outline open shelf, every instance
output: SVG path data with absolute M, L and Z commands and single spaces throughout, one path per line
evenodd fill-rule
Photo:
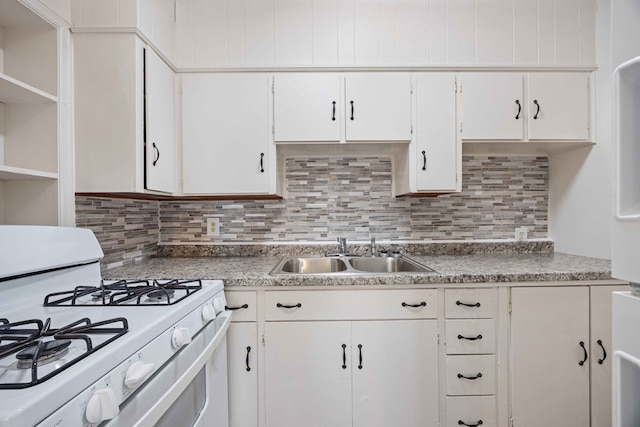
M 3 165 L 0 165 L 0 180 L 22 180 L 45 179 L 58 179 L 58 173 L 53 173 L 40 171 Z
M 0 102 L 3 103 L 26 104 L 36 104 L 48 102 L 57 102 L 57 97 L 54 96 L 20 81 L 4 74 L 0 72 Z

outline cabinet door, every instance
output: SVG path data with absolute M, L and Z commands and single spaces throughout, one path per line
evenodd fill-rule
M 352 427 L 351 387 L 351 326 L 349 322 L 267 322 L 265 328 L 265 371 L 266 423 L 267 427 Z
M 523 78 L 522 74 L 500 73 L 466 73 L 464 77 L 462 94 L 463 100 L 463 113 L 462 138 L 470 140 L 521 140 L 524 136 L 524 115 Z
M 230 427 L 246 427 L 257 426 L 258 418 L 257 359 L 256 355 L 257 347 L 257 325 L 253 322 L 248 323 L 232 323 L 229 327 L 227 334 L 228 368 L 229 392 L 229 417 Z
M 346 141 L 411 141 L 411 82 L 409 74 L 390 73 L 380 74 L 371 74 L 355 74 L 346 76 L 345 116 L 346 126 Z
M 541 73 L 529 75 L 529 109 L 528 134 L 530 140 L 552 139 L 585 140 L 589 138 L 589 76 L 584 73 Z
M 413 320 L 411 321 L 388 321 L 354 322 L 352 326 L 353 341 L 351 359 L 351 366 L 353 373 L 353 427 L 374 427 L 401 426 L 405 427 L 434 426 L 438 424 L 438 363 L 437 320 Z
M 592 395 L 591 402 L 591 427 L 606 427 L 611 426 L 612 412 L 612 378 L 611 370 L 613 354 L 612 345 L 612 291 L 627 291 L 629 286 L 592 286 L 590 290 L 591 304 L 591 349 L 590 353 L 591 367 L 591 391 Z
M 512 362 L 512 410 L 513 424 L 521 427 L 538 426 L 548 426 L 581 427 L 590 425 L 589 404 L 589 362 L 581 364 L 589 347 L 589 287 L 556 287 L 552 288 L 513 288 L 511 293 L 512 305 L 511 334 Z
M 447 73 L 419 73 L 416 78 L 416 90 L 417 94 L 416 105 L 416 142 L 415 146 L 417 163 L 417 191 L 441 191 L 448 190 L 455 191 L 457 187 L 459 166 L 461 159 L 461 149 L 457 135 L 456 102 L 456 75 Z
M 145 157 L 146 167 L 146 189 L 172 193 L 176 192 L 176 139 L 175 116 L 175 78 L 173 70 L 151 49 L 145 49 L 145 97 L 146 119 Z
M 274 118 L 275 134 L 274 138 L 276 142 L 332 141 L 340 142 L 340 128 L 342 121 L 342 112 L 340 98 L 340 77 L 336 74 L 314 74 L 279 74 L 274 77 Z
M 188 194 L 263 194 L 269 192 L 271 178 L 275 179 L 275 171 L 271 170 L 270 161 L 269 76 L 261 74 L 191 74 L 183 76 L 182 82 L 183 170 L 183 193 Z

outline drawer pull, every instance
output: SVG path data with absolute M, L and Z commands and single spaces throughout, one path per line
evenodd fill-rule
M 246 303 L 240 306 L 234 307 L 225 306 L 225 310 L 229 311 L 233 311 L 241 309 L 246 309 L 249 307 Z
M 363 346 L 360 344 L 358 344 L 359 354 L 359 362 L 358 369 L 362 369 L 363 368 L 362 361 L 363 363 L 362 348 Z
M 343 354 L 343 360 L 342 369 L 346 369 L 347 368 L 346 361 L 346 344 L 342 344 Z
M 456 305 L 460 306 L 460 305 L 468 307 L 479 307 L 481 306 L 480 302 L 475 303 L 471 304 L 467 303 L 464 303 L 458 300 L 456 301 Z
M 281 308 L 291 309 L 294 308 L 301 308 L 302 306 L 302 304 L 300 303 L 293 305 L 284 305 L 280 303 L 278 303 L 277 302 L 276 307 Z
M 466 376 L 462 374 L 458 373 L 457 376 L 460 379 L 465 378 L 463 379 L 471 380 L 475 380 L 481 378 L 482 378 L 482 373 L 479 373 L 475 376 Z
M 587 351 L 585 347 L 585 343 L 582 341 L 580 341 L 579 344 L 582 349 L 584 353 L 584 359 L 579 362 L 579 366 L 583 366 L 587 360 L 588 359 L 588 355 Z
M 598 359 L 598 364 L 603 364 L 607 357 L 607 354 L 602 341 L 601 339 L 597 340 L 597 344 L 601 347 L 603 353 L 603 357 L 600 359 Z
M 411 307 L 416 308 L 420 307 L 424 307 L 428 304 L 424 301 L 423 301 L 418 304 L 409 304 L 405 302 L 402 302 L 402 307 Z
M 251 368 L 249 364 L 249 360 L 251 348 L 252 347 L 248 346 L 246 348 L 247 352 L 246 357 L 246 371 L 249 372 L 251 371 Z
M 478 420 L 475 424 L 468 424 L 461 420 L 459 420 L 458 423 L 458 425 L 461 425 L 469 427 L 476 427 L 484 424 L 482 420 Z
M 458 335 L 457 338 L 460 340 L 469 340 L 471 341 L 480 340 L 483 338 L 481 334 L 480 334 L 475 337 L 466 337 L 462 335 Z

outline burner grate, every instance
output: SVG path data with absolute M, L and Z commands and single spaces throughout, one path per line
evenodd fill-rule
M 0 319 L 0 358 L 16 356 L 21 355 L 18 362 L 21 368 L 31 369 L 30 380 L 23 382 L 0 382 L 0 389 L 20 389 L 30 387 L 41 383 L 61 372 L 114 341 L 128 332 L 128 323 L 125 318 L 119 317 L 98 322 L 93 322 L 88 318 L 83 318 L 58 329 L 50 328 L 51 321 L 50 317 L 44 322 L 36 319 L 11 323 L 4 319 Z M 43 376 L 39 374 L 38 369 L 47 353 L 52 344 L 47 344 L 56 340 L 85 343 L 85 351 L 66 363 L 52 370 Z M 112 335 L 105 340 L 94 346 L 91 334 Z M 9 344 L 2 345 L 3 341 L 9 341 Z M 50 336 L 54 340 L 46 340 Z M 25 327 L 32 325 L 36 327 Z
M 156 280 L 151 281 L 145 280 L 123 280 L 112 283 L 105 284 L 103 280 L 99 286 L 78 286 L 72 290 L 52 293 L 45 296 L 44 306 L 86 306 L 107 305 L 130 306 L 159 306 L 176 304 L 201 289 L 202 285 L 201 280 L 168 280 L 164 281 Z

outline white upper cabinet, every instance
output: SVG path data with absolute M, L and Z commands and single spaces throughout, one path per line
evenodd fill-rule
M 463 66 L 486 65 L 506 66 L 555 65 L 595 66 L 595 22 L 596 0 L 394 0 L 248 0 L 240 1 L 218 0 L 178 0 L 176 4 L 177 66 L 186 68 L 285 66 L 361 66 L 450 65 Z
M 529 77 L 529 123 L 528 135 L 530 140 L 554 139 L 571 140 L 587 140 L 589 136 L 590 77 L 585 73 L 543 73 L 535 74 L 531 73 Z
M 411 79 L 409 73 L 375 73 L 367 74 L 359 73 L 357 74 L 348 74 L 345 79 L 345 101 L 346 141 L 411 141 Z
M 271 141 L 270 108 L 271 76 L 266 74 L 184 74 L 182 78 L 183 193 L 188 194 L 214 194 L 218 195 L 265 194 L 275 193 L 275 149 Z
M 462 135 L 463 139 L 480 140 L 521 140 L 524 136 L 524 76 L 516 73 L 468 73 L 464 75 L 463 90 L 463 128 Z
M 274 138 L 276 142 L 300 142 L 323 141 L 339 142 L 341 138 L 341 127 L 343 120 L 340 84 L 342 77 L 338 74 L 303 73 L 299 74 L 277 74 L 274 78 Z
M 175 74 L 169 67 L 153 50 L 145 49 L 145 57 L 146 85 L 145 89 L 146 133 L 145 145 L 146 149 L 145 157 L 146 189 L 172 193 L 176 193 L 176 147 L 175 104 Z
M 477 140 L 494 141 L 498 140 L 521 141 L 590 141 L 592 137 L 590 130 L 591 93 L 589 73 L 572 72 L 554 73 L 549 72 L 531 73 L 524 75 L 517 73 L 478 73 L 465 73 L 463 88 L 463 113 L 462 138 L 466 140 Z

